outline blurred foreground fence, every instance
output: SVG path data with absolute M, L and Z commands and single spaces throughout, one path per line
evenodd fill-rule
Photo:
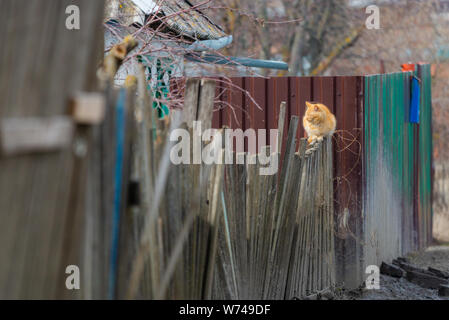
M 74 124 L 67 116 L 68 99 L 81 91 L 97 90 L 96 67 L 103 55 L 103 34 L 101 26 L 105 1 L 76 0 L 82 13 L 81 29 L 74 32 L 65 28 L 66 8 L 75 2 L 70 0 L 17 0 L 13 1 L 1 1 L 0 20 L 0 40 L 4 45 L 0 51 L 0 115 L 2 122 L 2 148 L 0 158 L 0 299 L 26 298 L 30 299 L 73 298 L 84 297 L 79 290 L 68 290 L 65 285 L 67 265 L 78 265 L 83 272 L 83 253 L 86 210 L 84 206 L 86 196 L 96 196 L 85 192 L 85 150 L 83 140 L 91 134 L 88 126 Z

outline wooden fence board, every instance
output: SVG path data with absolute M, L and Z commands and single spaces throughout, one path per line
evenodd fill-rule
M 1 243 L 0 260 L 9 262 L 0 266 L 0 287 L 7 289 L 0 292 L 0 298 L 79 298 L 84 296 L 83 291 L 68 291 L 65 287 L 65 266 L 72 264 L 82 265 L 82 236 L 85 210 L 80 206 L 73 206 L 75 199 L 68 196 L 85 180 L 72 181 L 73 155 L 70 149 L 50 154 L 28 155 L 0 159 L 0 218 L 3 222 L 0 227 L 0 239 Z M 103 54 L 103 35 L 101 27 L 104 1 L 35 0 L 31 1 L 3 1 L 0 16 L 0 24 L 3 31 L 0 36 L 1 42 L 9 44 L 0 53 L 0 74 L 9 76 L 0 78 L 0 117 L 43 117 L 67 114 L 67 99 L 76 92 L 94 90 L 96 86 L 96 67 Z M 82 12 L 81 30 L 73 31 L 65 29 L 65 8 L 71 4 L 78 4 Z M 15 233 L 7 230 L 21 230 Z M 11 180 L 17 182 L 11 186 Z

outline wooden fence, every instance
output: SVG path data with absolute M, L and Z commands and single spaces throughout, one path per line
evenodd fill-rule
M 363 77 L 277 78 L 273 79 L 235 78 L 231 80 L 254 97 L 254 101 L 238 90 L 226 90 L 222 82 L 191 80 L 187 85 L 185 114 L 175 110 L 169 120 L 159 120 L 152 109 L 143 73 L 139 75 L 137 99 L 134 88 L 111 89 L 88 98 L 77 92 L 96 90 L 96 65 L 103 55 L 101 25 L 103 1 L 77 0 L 85 19 L 82 30 L 73 32 L 63 27 L 66 17 L 60 13 L 72 2 L 68 0 L 20 1 L 8 1 L 0 12 L 0 23 L 4 24 L 1 43 L 8 43 L 7 50 L 1 50 L 1 74 L 11 75 L 0 80 L 1 145 L 0 178 L 0 298 L 162 298 L 181 299 L 219 298 L 278 299 L 297 297 L 343 282 L 349 287 L 357 287 L 363 279 L 365 266 L 427 245 L 430 240 L 431 212 L 431 121 L 430 70 L 428 66 L 419 66 L 417 74 L 422 84 L 420 124 L 407 124 L 409 73 Z M 213 127 L 268 129 L 282 128 L 280 170 L 273 176 L 257 175 L 260 164 L 212 164 L 174 165 L 168 160 L 173 143 L 168 139 L 173 129 L 183 128 L 192 134 L 192 120 L 211 121 Z M 337 117 L 338 127 L 334 139 L 307 149 L 299 122 L 303 115 L 305 100 L 325 102 Z M 90 123 L 67 111 L 69 98 L 84 105 L 95 99 L 94 110 L 98 110 L 102 100 L 105 96 L 105 115 Z M 81 274 L 81 290 L 67 290 L 66 267 L 70 265 L 79 266 Z M 220 111 L 212 112 L 214 96 L 221 99 Z M 265 153 L 278 153 L 266 147 Z M 39 19 L 44 15 L 48 17 L 45 23 Z M 230 103 L 235 109 L 223 108 Z M 40 48 L 36 53 L 28 48 Z
M 300 140 L 298 152 L 296 135 L 299 121 L 298 117 L 292 117 L 286 141 L 286 151 L 281 169 L 275 175 L 260 175 L 259 170 L 262 166 L 260 162 L 240 164 L 172 164 L 169 158 L 172 145 L 168 138 L 175 128 L 183 128 L 194 135 L 191 121 L 209 118 L 209 127 L 214 98 L 215 82 L 187 81 L 187 97 L 197 102 L 185 108 L 182 115 L 174 111 L 169 125 L 163 120 L 158 120 L 148 98 L 140 98 L 135 105 L 129 105 L 127 109 L 138 116 L 129 128 L 135 128 L 131 166 L 132 177 L 138 181 L 138 195 L 130 198 L 141 200 L 120 214 L 120 241 L 115 244 L 118 249 L 118 272 L 110 290 L 113 298 L 182 299 L 287 299 L 330 288 L 335 281 L 332 181 L 332 153 L 331 141 L 327 139 L 308 148 L 305 139 Z M 268 148 L 264 148 L 265 155 L 280 156 Z M 115 277 L 111 263 L 108 273 Z M 139 97 L 144 97 L 144 91 L 140 91 Z M 258 155 L 251 155 L 256 161 Z
M 279 175 L 269 176 L 261 176 L 258 172 L 259 165 L 227 165 L 225 171 L 223 206 L 223 226 L 219 232 L 217 269 L 215 278 L 214 297 L 221 299 L 290 299 L 296 297 L 302 297 L 309 293 L 331 288 L 335 282 L 333 212 L 332 189 L 332 157 L 331 140 L 326 140 L 306 150 L 306 142 L 303 138 L 296 153 L 295 135 L 298 127 L 298 117 L 293 117 L 289 127 L 285 157 Z

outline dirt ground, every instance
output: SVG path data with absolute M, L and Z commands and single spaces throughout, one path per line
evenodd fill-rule
M 436 176 L 434 188 L 434 206 L 433 229 L 433 238 L 440 243 L 433 246 L 422 252 L 413 253 L 406 256 L 411 264 L 424 269 L 431 267 L 444 271 L 449 272 L 449 168 L 445 168 L 441 165 L 436 165 Z M 343 291 L 337 292 L 337 299 L 342 300 L 449 300 L 449 298 L 443 298 L 438 296 L 437 290 L 427 289 L 423 288 L 408 281 L 404 278 L 399 279 L 384 275 L 381 275 L 380 282 L 381 290 L 374 290 L 358 289 L 347 292 Z
M 412 283 L 403 278 L 395 278 L 381 274 L 380 283 L 380 290 L 373 290 L 359 289 L 346 292 L 342 292 L 337 295 L 337 300 L 449 300 L 449 298 L 443 298 L 438 296 L 438 290 L 426 289 Z M 410 254 L 406 256 L 410 263 L 418 267 L 427 269 L 429 266 L 440 270 L 449 272 L 449 243 L 433 246 L 422 252 Z

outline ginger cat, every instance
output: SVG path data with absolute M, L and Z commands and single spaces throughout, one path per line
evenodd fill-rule
M 308 139 L 309 144 L 313 143 L 317 140 L 320 141 L 326 136 L 332 136 L 335 131 L 336 127 L 336 118 L 324 104 L 320 103 L 310 102 L 306 102 L 307 108 L 303 120 L 303 124 L 304 128 L 307 133 Z

